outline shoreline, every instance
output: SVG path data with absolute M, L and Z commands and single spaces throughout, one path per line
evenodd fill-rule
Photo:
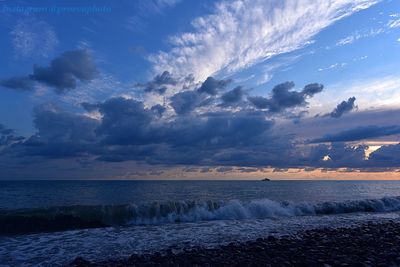
M 371 266 L 400 266 L 400 221 L 389 220 L 381 223 L 369 222 L 351 228 L 323 228 L 301 231 L 295 236 L 283 236 L 278 238 L 271 236 L 241 243 L 232 243 L 214 248 L 197 247 L 177 252 L 171 249 L 166 249 L 163 253 L 157 252 L 149 254 L 133 254 L 128 258 L 95 262 L 91 262 L 79 257 L 70 263 L 69 267 L 83 267 L 94 266 L 98 267 L 111 266 L 240 266 Z

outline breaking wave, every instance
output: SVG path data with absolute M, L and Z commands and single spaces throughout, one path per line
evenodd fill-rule
M 336 202 L 306 203 L 280 202 L 267 199 L 262 199 L 244 202 L 238 200 L 224 201 L 210 201 L 202 202 L 190 201 L 155 203 L 144 205 L 129 204 L 125 205 L 81 206 L 69 206 L 53 207 L 45 209 L 29 209 L 7 210 L 0 211 L 0 234 L 2 235 L 57 231 L 98 227 L 172 223 L 220 220 L 261 219 L 283 217 L 313 215 L 324 215 L 361 212 L 381 212 L 400 211 L 400 197 L 387 197 L 379 199 L 371 199 Z

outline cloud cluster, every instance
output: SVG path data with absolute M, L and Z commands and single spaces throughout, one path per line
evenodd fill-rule
M 293 82 L 287 82 L 277 85 L 272 89 L 272 93 L 270 98 L 260 97 L 262 96 L 256 96 L 248 97 L 248 99 L 256 108 L 261 109 L 268 109 L 270 112 L 275 113 L 280 112 L 286 109 L 300 106 L 304 106 L 307 104 L 306 99 L 315 95 L 323 90 L 323 85 L 315 83 L 306 85 L 301 92 L 291 91 L 295 85 Z
M 396 125 L 364 125 L 334 133 L 326 134 L 303 143 L 295 133 L 279 131 L 275 121 L 290 109 L 307 106 L 307 100 L 323 90 L 323 84 L 313 83 L 304 86 L 302 90 L 296 91 L 293 82 L 287 82 L 274 86 L 269 97 L 252 96 L 241 86 L 229 88 L 230 80 L 219 80 L 209 76 L 203 83 L 196 84 L 192 87 L 166 98 L 163 104 L 147 105 L 141 100 L 131 98 L 115 97 L 97 103 L 82 103 L 83 109 L 88 113 L 96 112 L 98 116 L 94 119 L 84 114 L 66 111 L 53 104 L 43 104 L 34 109 L 34 125 L 37 132 L 28 138 L 16 137 L 10 129 L 0 126 L 0 143 L 3 155 L 8 153 L 20 157 L 39 157 L 49 159 L 93 159 L 97 162 L 120 162 L 129 161 L 167 166 L 191 165 L 199 169 L 205 167 L 214 168 L 216 172 L 227 172 L 241 168 L 250 168 L 255 170 L 265 167 L 271 167 L 280 171 L 292 168 L 371 168 L 380 167 L 389 168 L 396 167 L 399 161 L 398 154 L 392 156 L 398 149 L 398 145 L 383 147 L 371 153 L 367 160 L 365 154 L 368 147 L 364 145 L 353 145 L 349 142 L 400 134 L 400 127 Z M 143 85 L 143 89 L 173 84 L 176 80 L 171 74 L 164 72 Z M 342 114 L 354 108 L 355 98 L 351 98 L 337 106 L 333 113 Z M 331 121 L 325 115 L 310 120 L 322 120 Z
M 140 101 L 118 97 L 96 104 L 85 104 L 86 109 L 90 110 L 97 109 L 103 118 L 99 121 L 82 115 L 66 112 L 52 105 L 37 106 L 34 113 L 34 123 L 38 132 L 14 148 L 19 155 L 40 156 L 48 158 L 73 157 L 91 155 L 102 161 L 110 161 L 114 162 L 131 160 L 140 161 L 152 164 L 182 164 L 214 166 L 219 165 L 239 165 L 244 161 L 251 165 L 270 164 L 272 159 L 276 160 L 275 151 L 279 142 L 286 143 L 284 139 L 273 137 L 271 130 L 273 122 L 265 117 L 265 113 L 256 111 L 250 112 L 241 111 L 237 112 L 225 111 L 199 115 L 193 114 L 175 117 L 171 120 L 161 120 L 155 113 L 152 108 L 146 108 Z M 280 146 L 281 153 L 287 144 Z
M 93 145 L 98 141 L 94 131 L 98 125 L 98 121 L 82 115 L 67 112 L 56 106 L 51 104 L 45 104 L 36 107 L 34 110 L 34 125 L 37 130 L 37 132 L 24 141 L 21 145 L 16 148 L 21 156 L 40 156 L 48 158 L 54 158 L 75 157 L 92 153 L 94 148 Z
M 338 133 L 325 135 L 324 137 L 315 139 L 310 142 L 312 143 L 335 142 L 342 142 L 357 141 L 371 138 L 375 138 L 392 135 L 400 134 L 400 126 L 398 125 L 382 126 L 370 125 L 368 126 L 362 126 L 342 131 Z
M 203 83 L 201 83 L 200 87 L 194 90 L 190 90 L 179 92 L 174 95 L 170 98 L 172 107 L 177 114 L 186 114 L 192 111 L 197 107 L 206 106 L 210 105 L 217 96 L 221 94 L 226 87 L 231 81 L 229 80 L 219 80 L 212 77 L 208 77 Z
M 212 77 L 208 77 L 202 84 L 200 88 L 199 87 L 198 92 L 202 93 L 206 93 L 210 95 L 215 95 L 217 94 L 219 89 L 224 89 L 230 82 L 230 80 L 216 80 L 216 79 Z
M 95 65 L 89 51 L 85 50 L 74 50 L 65 52 L 51 61 L 49 66 L 45 67 L 34 65 L 32 74 L 25 76 L 8 78 L 0 81 L 0 85 L 12 89 L 18 89 L 29 90 L 33 89 L 34 82 L 36 82 L 44 84 L 54 88 L 56 93 L 60 94 L 72 89 L 76 88 L 78 81 L 83 82 L 87 82 L 92 80 L 97 72 Z
M 242 86 L 238 86 L 233 89 L 229 91 L 224 93 L 221 97 L 222 103 L 222 105 L 233 105 L 239 102 L 243 99 L 243 97 L 245 94 L 245 92 Z
M 338 118 L 342 116 L 342 115 L 351 111 L 357 108 L 357 107 L 355 104 L 356 97 L 351 97 L 346 101 L 342 101 L 339 105 L 338 103 L 337 107 L 330 113 L 326 115 L 333 117 L 331 118 Z
M 155 92 L 159 94 L 163 94 L 166 92 L 168 84 L 169 85 L 175 85 L 179 82 L 167 71 L 162 72 L 164 73 L 155 76 L 154 79 L 146 83 L 142 84 L 140 83 L 136 85 L 137 87 L 142 88 L 143 88 L 145 92 L 149 93 L 150 92 Z

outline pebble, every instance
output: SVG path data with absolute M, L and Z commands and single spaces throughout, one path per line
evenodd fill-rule
M 90 262 L 80 257 L 71 262 L 70 267 L 142 266 L 146 267 L 155 266 L 238 266 L 317 266 L 325 267 L 346 266 L 400 266 L 400 222 L 393 221 L 380 223 L 371 222 L 352 228 L 328 228 L 309 230 L 298 233 L 297 237 L 286 236 L 279 238 L 272 236 L 242 243 L 231 243 L 227 245 L 212 249 L 197 247 L 187 248 L 179 250 L 174 248 L 161 253 L 157 252 L 152 254 L 140 255 L 135 254 L 125 259 Z

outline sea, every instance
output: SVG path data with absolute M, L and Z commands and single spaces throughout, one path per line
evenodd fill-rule
M 296 235 L 299 231 L 316 228 L 331 227 L 350 227 L 369 221 L 379 222 L 400 219 L 400 181 L 170 181 L 75 181 L 0 181 L 0 266 L 62 266 L 69 263 L 78 256 L 97 261 L 115 258 L 127 257 L 134 253 L 147 253 L 170 250 L 174 253 L 197 246 L 208 247 L 215 247 L 233 242 L 243 242 L 269 236 Z

